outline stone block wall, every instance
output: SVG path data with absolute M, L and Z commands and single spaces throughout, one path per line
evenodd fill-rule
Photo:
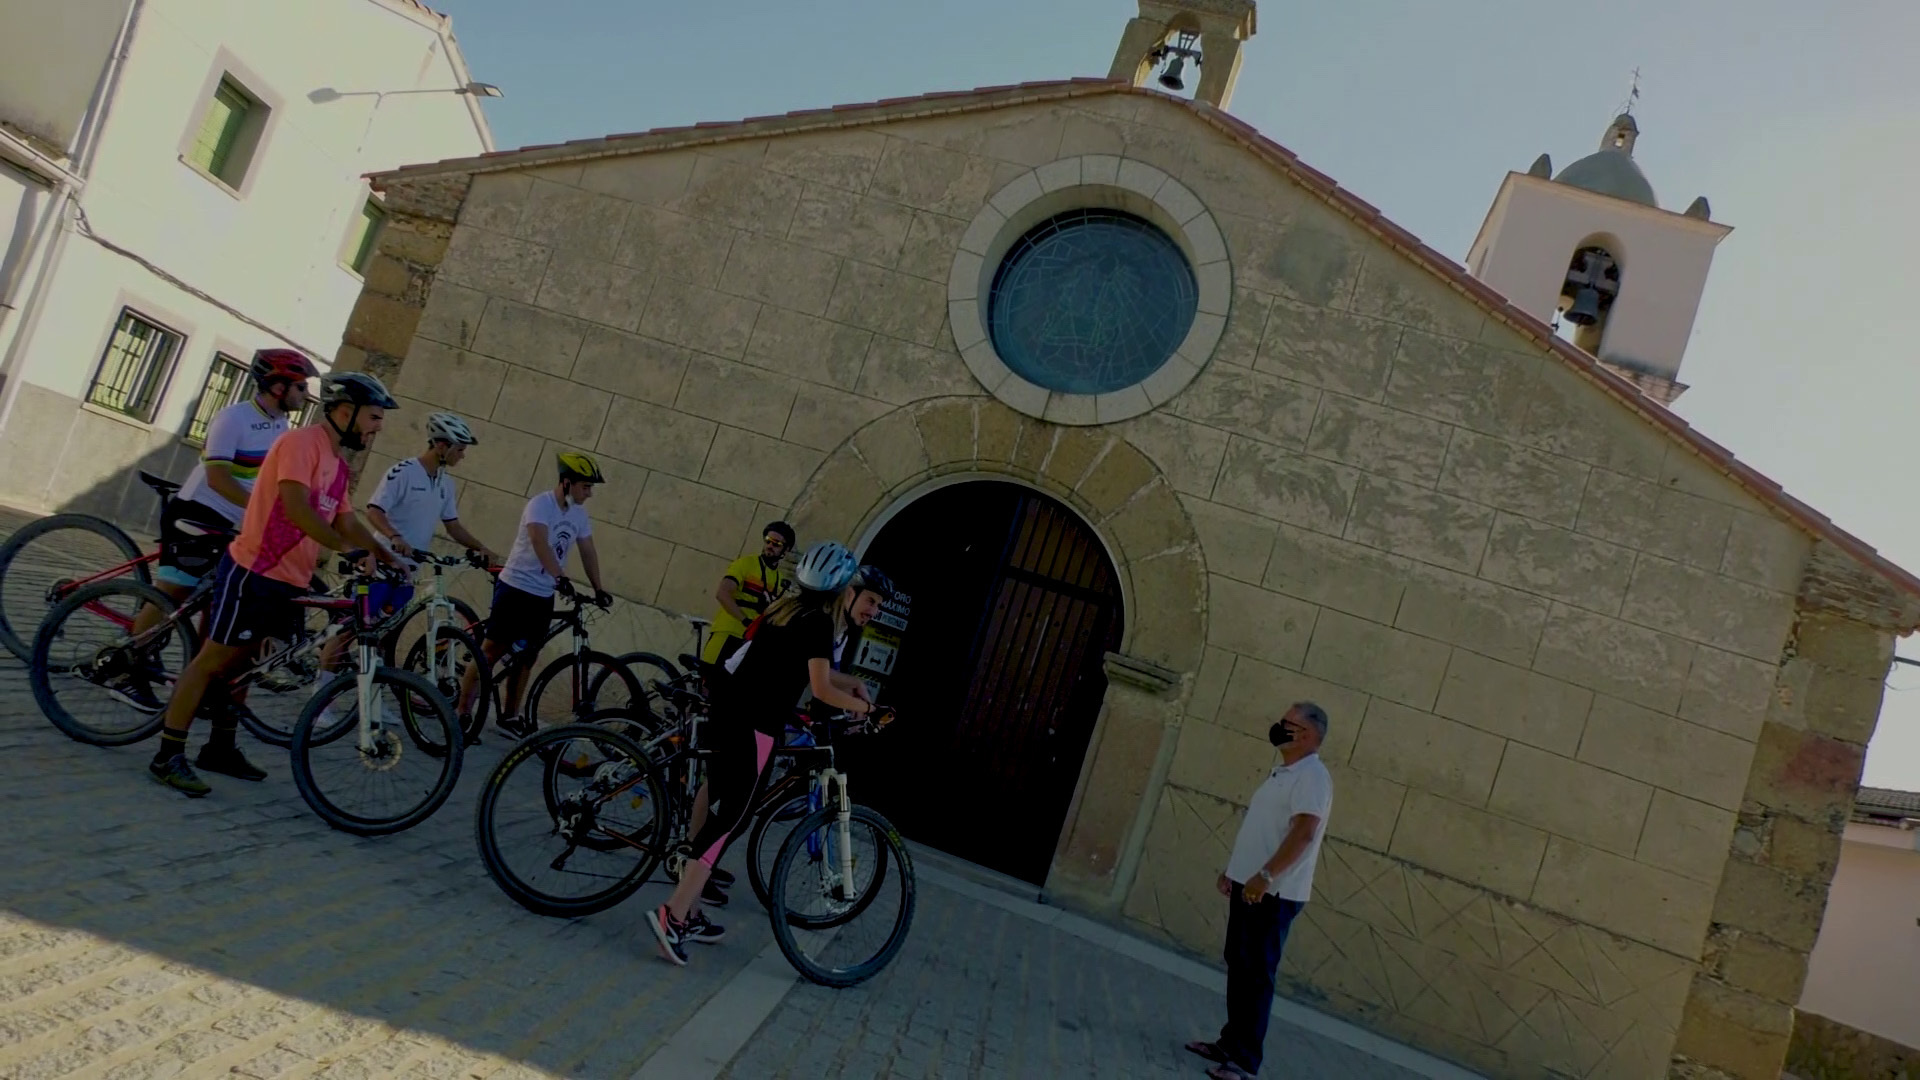
M 1855 1080 L 1860 1077 L 1875 1080 L 1920 1080 L 1920 1048 L 1909 1047 L 1815 1014 L 1795 1011 L 1788 1065 L 1797 1080 Z
M 1796 933 L 1736 907 L 1749 873 L 1764 869 L 1786 893 L 1817 884 L 1770 862 L 1794 827 L 1764 834 L 1765 856 L 1731 867 L 1728 854 L 1771 805 L 1756 779 L 1780 753 L 1806 775 L 1795 729 L 1769 717 L 1783 686 L 1814 671 L 1785 656 L 1810 543 L 1709 467 L 1476 305 L 1186 110 L 1141 94 L 1100 92 L 1039 104 L 915 117 L 629 155 L 394 187 L 395 220 L 341 358 L 389 374 L 410 407 L 376 454 L 398 456 L 431 406 L 468 415 L 483 440 L 461 471 L 464 514 L 480 536 L 504 545 L 526 496 L 549 484 L 553 451 L 574 446 L 601 455 L 611 479 L 589 507 L 629 634 L 662 651 L 686 645 L 669 613 L 708 613 L 717 576 L 769 518 L 795 513 L 805 544 L 831 528 L 850 541 L 897 497 L 946 470 L 1020 476 L 1075 505 L 1107 540 L 1127 585 L 1129 649 L 1168 671 L 1165 696 L 1115 688 L 1055 868 L 1076 895 L 1200 953 L 1217 953 L 1225 910 L 1211 886 L 1249 796 L 1275 757 L 1263 733 L 1287 702 L 1311 697 L 1329 709 L 1336 799 L 1313 902 L 1295 931 L 1284 970 L 1290 992 L 1499 1076 L 1660 1077 L 1679 1038 L 1714 1058 L 1721 988 L 1759 992 L 1762 939 L 1792 949 Z M 1167 407 L 1084 435 L 1021 417 L 987 399 L 958 356 L 946 318 L 947 274 L 966 223 L 997 190 L 1035 166 L 1081 154 L 1115 154 L 1162 168 L 1207 204 L 1227 241 L 1236 288 L 1223 339 L 1205 370 Z M 1812 693 L 1806 707 L 1860 721 L 1864 701 Z

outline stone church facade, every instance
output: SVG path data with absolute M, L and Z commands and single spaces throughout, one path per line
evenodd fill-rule
M 753 548 L 763 521 L 786 516 L 803 537 L 861 544 L 921 494 L 975 478 L 1007 479 L 1064 503 L 1098 537 L 1117 575 L 1125 625 L 1045 884 L 1055 901 L 1214 956 L 1226 913 L 1213 885 L 1247 799 L 1275 758 L 1264 732 L 1288 702 L 1309 697 L 1329 709 L 1336 799 L 1314 892 L 1288 947 L 1282 978 L 1293 996 L 1497 1077 L 1777 1077 L 1895 637 L 1920 623 L 1915 583 L 1333 183 L 1217 108 L 1140 88 L 1123 73 L 571 143 L 404 169 L 377 178 L 390 218 L 336 364 L 376 372 L 406 400 L 365 474 L 404 452 L 434 407 L 469 417 L 482 442 L 459 472 L 464 517 L 479 536 L 503 545 L 560 447 L 593 451 L 610 477 L 589 508 L 610 587 L 624 600 L 600 644 L 683 651 L 727 560 Z M 1125 212 L 1170 237 L 1193 272 L 1192 320 L 1170 356 L 1136 384 L 1097 393 L 1052 389 L 1013 370 L 986 323 L 997 263 L 1037 222 L 1082 207 Z

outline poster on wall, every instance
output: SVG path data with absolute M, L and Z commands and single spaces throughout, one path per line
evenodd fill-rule
M 892 599 L 883 603 L 881 609 L 863 630 L 848 670 L 865 683 L 873 700 L 879 703 L 886 680 L 893 672 L 907 627 L 911 598 L 905 595 L 897 595 Z

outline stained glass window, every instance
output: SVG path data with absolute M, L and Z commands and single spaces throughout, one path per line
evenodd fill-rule
M 1121 212 L 1095 209 L 1062 213 L 1029 230 L 1009 251 L 996 272 L 989 295 L 988 324 L 995 349 L 1010 369 L 1036 385 L 1064 393 L 1101 394 L 1134 385 L 1148 377 L 1171 357 L 1192 327 L 1197 307 L 1197 285 L 1190 265 L 1173 241 L 1148 222 Z

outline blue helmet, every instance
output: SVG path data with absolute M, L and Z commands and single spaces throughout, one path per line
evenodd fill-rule
M 804 590 L 816 592 L 835 592 L 845 587 L 857 573 L 859 562 L 848 549 L 835 541 L 820 541 L 810 547 L 800 559 L 795 572 L 796 583 Z

